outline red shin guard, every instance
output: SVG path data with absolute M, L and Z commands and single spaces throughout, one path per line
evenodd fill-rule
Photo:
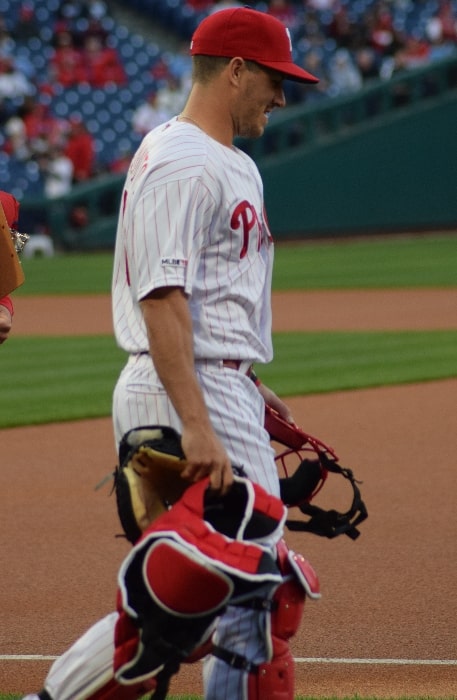
M 248 700 L 294 700 L 294 661 L 289 646 L 289 641 L 297 632 L 303 613 L 306 595 L 316 599 L 320 597 L 318 579 L 310 564 L 302 557 L 290 551 L 282 540 L 278 545 L 278 557 L 279 567 L 284 577 L 283 583 L 277 588 L 273 598 L 272 610 L 267 619 L 266 630 L 266 639 L 271 660 L 258 666 L 257 673 L 250 673 L 248 680 Z

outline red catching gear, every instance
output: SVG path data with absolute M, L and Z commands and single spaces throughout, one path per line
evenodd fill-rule
M 302 618 L 306 595 L 314 599 L 320 598 L 319 583 L 317 576 L 310 563 L 301 556 L 288 549 L 285 541 L 278 543 L 278 563 L 284 579 L 273 595 L 271 613 L 267 615 L 266 636 L 270 660 L 258 666 L 256 673 L 250 673 L 248 680 L 248 700 L 294 700 L 294 661 L 289 646 L 289 639 L 296 634 Z
M 211 621 L 228 602 L 234 589 L 231 579 L 208 562 L 201 559 L 186 546 L 174 541 L 156 540 L 146 549 L 142 563 L 143 581 L 137 580 L 138 589 L 143 587 L 143 594 L 139 599 L 131 594 L 129 602 L 132 607 L 129 614 L 141 625 L 141 633 L 122 607 L 122 597 L 118 600 L 120 617 L 116 628 L 114 665 L 116 670 L 115 677 L 126 685 L 158 675 L 170 658 L 178 651 L 176 662 L 180 663 L 187 653 L 206 640 L 212 632 Z M 185 624 L 190 620 L 195 636 L 185 634 Z M 144 646 L 150 647 L 146 654 Z
M 186 658 L 209 640 L 214 628 L 214 622 L 228 604 L 244 603 L 257 597 L 259 589 L 273 594 L 283 578 L 277 564 L 268 549 L 256 544 L 267 537 L 280 536 L 285 516 L 284 504 L 257 485 L 241 477 L 236 477 L 227 496 L 218 495 L 208 488 L 208 478 L 190 486 L 176 504 L 153 521 L 122 564 L 119 574 L 118 622 L 116 627 L 114 667 L 116 680 L 125 685 L 131 685 L 150 678 L 157 678 L 157 693 L 165 691 L 169 680 Z

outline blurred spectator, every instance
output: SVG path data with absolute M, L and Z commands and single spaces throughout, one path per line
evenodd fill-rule
M 344 48 L 339 48 L 331 58 L 329 68 L 330 85 L 329 90 L 329 94 L 333 96 L 338 96 L 345 95 L 356 92 L 361 88 L 363 83 L 362 76 L 358 68 L 355 64 L 349 51 Z
M 395 54 L 395 59 L 398 70 L 402 69 L 411 69 L 423 66 L 429 63 L 430 46 L 427 42 L 414 36 L 411 36 L 406 39 L 404 44 Z
M 356 30 L 354 23 L 350 18 L 347 5 L 339 5 L 334 13 L 328 28 L 328 33 L 329 37 L 333 38 L 338 46 L 347 48 L 352 47 Z
M 0 99 L 17 99 L 34 93 L 35 89 L 31 82 L 27 78 L 15 65 L 12 57 L 0 56 Z
M 169 118 L 180 113 L 183 108 L 187 96 L 180 81 L 175 76 L 170 76 L 166 82 L 159 89 L 157 93 L 157 108 Z
M 46 197 L 51 198 L 56 198 L 64 195 L 71 191 L 73 178 L 73 165 L 71 160 L 65 154 L 62 145 L 50 145 L 46 153 L 42 154 L 38 160 L 39 166 L 44 178 L 44 192 Z
M 18 111 L 18 115 L 23 119 L 25 125 L 28 141 L 32 154 L 37 155 L 47 152 L 49 145 L 54 145 L 62 142 L 66 128 L 66 121 L 55 116 L 52 112 L 49 106 L 38 101 L 33 97 L 25 100 L 22 106 Z
M 429 58 L 430 62 L 444 59 L 456 55 L 457 51 L 457 40 L 447 39 L 444 35 L 442 24 L 438 16 L 434 16 L 429 19 L 426 26 L 426 34 L 429 44 Z
M 23 53 L 19 53 L 16 51 L 9 56 L 13 61 L 17 71 L 18 71 L 24 75 L 26 79 L 30 81 L 32 85 L 36 86 L 36 68 L 32 60 L 28 56 Z
M 290 85 L 285 86 L 287 100 L 291 104 L 305 102 L 308 104 L 319 102 L 329 97 L 330 91 L 330 80 L 324 57 L 324 53 L 322 49 L 316 46 L 307 51 L 302 62 L 302 67 L 307 71 L 319 78 L 319 83 L 313 85 L 313 89 L 311 90 L 303 84 L 290 82 Z
M 74 38 L 71 32 L 67 29 L 61 29 L 55 34 L 55 45 L 54 52 L 49 62 L 49 76 L 51 83 L 57 83 L 64 87 L 69 87 L 79 83 L 85 81 L 87 77 L 81 51 L 75 45 Z
M 320 101 L 329 95 L 330 87 L 330 79 L 328 70 L 324 58 L 324 52 L 318 47 L 314 47 L 309 50 L 304 58 L 302 65 L 304 69 L 319 78 L 319 83 L 313 86 L 313 90 L 304 90 L 304 85 L 301 86 L 305 95 L 307 101 Z
M 90 35 L 85 38 L 83 48 L 83 57 L 87 80 L 92 87 L 100 88 L 112 83 L 119 85 L 123 85 L 127 82 L 125 72 L 121 61 L 115 48 L 107 47 L 98 36 Z
M 296 7 L 290 0 L 269 0 L 267 12 L 283 23 L 288 29 L 293 30 L 298 23 L 299 19 Z
M 170 116 L 168 112 L 160 107 L 158 103 L 158 92 L 151 92 L 146 98 L 146 100 L 137 107 L 132 116 L 132 127 L 135 133 L 143 136 L 157 126 L 168 120 Z
M 372 47 L 382 56 L 392 56 L 404 45 L 404 38 L 395 26 L 391 10 L 387 2 L 380 1 L 375 6 L 369 22 L 369 40 Z
M 83 182 L 91 178 L 95 173 L 95 145 L 94 140 L 83 121 L 80 117 L 74 117 L 70 119 L 64 152 L 71 162 L 73 167 L 73 183 Z
M 308 9 L 303 20 L 294 33 L 294 43 L 299 42 L 303 48 L 322 47 L 327 39 L 326 34 L 321 23 L 317 12 Z
M 436 16 L 440 23 L 443 41 L 457 42 L 457 7 L 449 0 L 441 0 Z
M 151 69 L 151 75 L 156 83 L 160 84 L 164 84 L 171 78 L 173 74 L 170 68 L 168 60 L 168 55 L 166 56 L 162 55 L 155 61 Z M 188 52 L 188 45 L 187 50 Z
M 27 161 L 32 155 L 26 128 L 26 126 L 23 120 L 18 114 L 14 114 L 7 121 L 4 128 L 6 139 L 4 146 L 4 150 L 10 155 L 21 161 Z
M 24 42 L 39 35 L 39 26 L 36 20 L 33 4 L 25 2 L 20 6 L 18 18 L 11 33 L 12 36 L 15 41 Z
M 355 58 L 354 56 L 355 63 L 361 75 L 363 83 L 380 77 L 380 61 L 378 56 L 374 49 L 369 46 L 364 46 L 355 50 Z

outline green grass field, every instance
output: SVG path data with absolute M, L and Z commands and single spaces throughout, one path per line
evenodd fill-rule
M 457 258 L 457 235 L 409 236 L 316 243 L 277 244 L 273 288 L 278 290 L 291 289 L 339 289 L 429 287 L 451 287 L 457 285 L 457 274 L 455 262 Z M 19 295 L 50 294 L 84 294 L 109 292 L 111 279 L 112 255 L 108 253 L 59 255 L 53 258 L 37 258 L 23 261 L 26 283 L 15 293 Z
M 449 378 L 457 375 L 457 331 L 367 332 L 334 332 L 278 333 L 274 335 L 275 359 L 271 365 L 257 368 L 262 380 L 282 396 L 293 396 Z M 105 416 L 110 415 L 112 388 L 126 357 L 110 336 L 78 337 L 20 337 L 10 340 L 1 348 L 2 376 L 2 401 L 0 405 L 0 428 Z
M 383 332 L 332 332 L 278 333 L 274 335 L 275 361 L 269 365 L 258 369 L 262 379 L 283 396 L 301 395 L 449 378 L 457 375 L 457 331 Z M 2 371 L 2 401 L 0 407 L 0 428 L 5 427 L 106 416 L 110 414 L 112 387 L 125 358 L 111 336 L 75 337 L 71 338 L 17 337 L 13 336 L 1 349 Z M 277 245 L 274 289 L 364 288 L 449 287 L 457 285 L 457 236 L 449 235 L 413 236 L 331 242 Z M 112 253 L 58 256 L 52 258 L 37 258 L 24 261 L 26 282 L 16 293 L 22 296 L 42 294 L 96 294 L 109 292 L 112 266 Z

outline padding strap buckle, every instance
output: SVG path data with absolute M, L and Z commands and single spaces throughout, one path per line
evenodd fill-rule
M 258 665 L 248 661 L 244 656 L 228 650 L 215 644 L 211 651 L 212 654 L 223 661 L 231 667 L 249 673 L 256 675 L 259 671 Z

